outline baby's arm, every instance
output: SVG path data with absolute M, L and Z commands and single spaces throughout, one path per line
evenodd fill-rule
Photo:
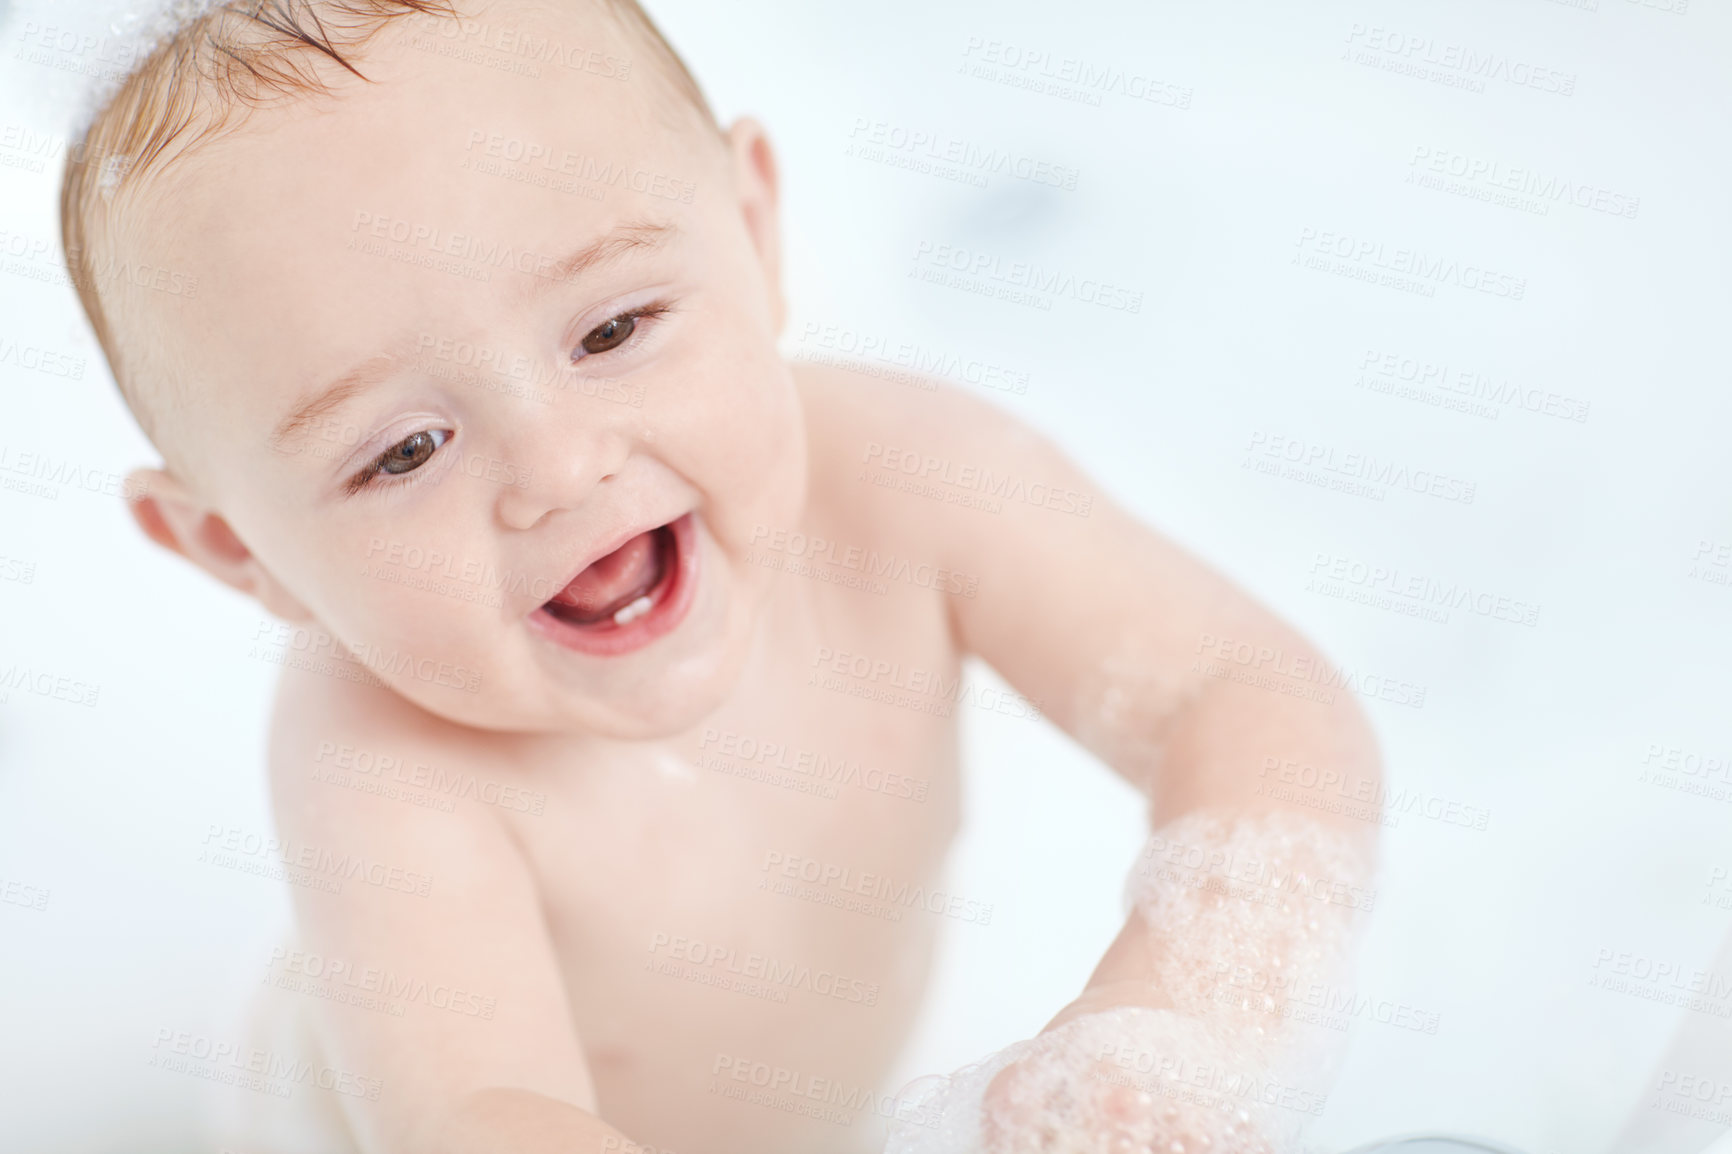
M 1123 1007 L 1139 1008 L 1120 1021 L 1136 1024 L 1125 1044 L 1164 1051 L 1130 1063 L 1134 1073 L 1178 1062 L 1170 1051 L 1240 1031 L 1257 1045 L 1230 1045 L 1233 1055 L 1249 1055 L 1283 1027 L 1283 997 L 1330 975 L 1326 953 L 1345 953 L 1347 909 L 1299 897 L 1283 871 L 1295 867 L 1324 893 L 1369 905 L 1364 883 L 1375 827 L 1259 793 L 1271 765 L 1313 766 L 1372 791 L 1380 774 L 1375 741 L 1359 708 L 1339 686 L 1328 703 L 1306 696 L 1322 659 L 1304 638 L 1208 567 L 1126 514 L 1046 441 L 984 405 L 945 390 L 876 418 L 876 440 L 922 457 L 917 469 L 897 462 L 914 479 L 1007 478 L 996 511 L 915 497 L 883 485 L 872 492 L 884 517 L 893 504 L 908 547 L 979 580 L 974 595 L 947 597 L 958 646 L 983 658 L 1054 721 L 1146 795 L 1156 833 L 1131 885 L 1136 908 L 1080 997 L 1048 1025 L 1080 1035 L 1079 1018 Z
M 321 999 L 316 1019 L 329 1066 L 355 1076 L 354 1086 L 377 1086 L 377 1093 L 341 1096 L 351 1129 L 367 1154 L 460 1154 L 507 1149 L 520 1154 L 602 1150 L 608 1136 L 629 1144 L 596 1117 L 593 1086 L 571 1019 L 530 870 L 493 807 L 460 802 L 455 812 L 441 812 L 316 780 L 331 764 L 317 755 L 322 741 L 489 778 L 499 771 L 461 731 L 431 723 L 383 689 L 347 685 L 334 694 L 309 674 L 291 674 L 279 699 L 270 758 L 275 815 L 287 862 L 345 862 L 340 893 L 325 892 L 317 882 L 332 870 L 309 869 L 310 883 L 292 886 L 302 949 L 346 964 L 353 973 L 375 968 L 387 984 L 465 992 L 463 997 L 408 997 L 402 1017 Z
M 950 421 L 955 450 L 1013 477 L 1090 496 L 1088 516 L 1070 515 L 1026 501 L 1005 501 L 997 517 L 941 508 L 947 527 L 936 538 L 980 579 L 976 597 L 950 599 L 960 644 L 987 661 L 1058 724 L 1150 797 L 1153 815 L 1162 820 L 1203 807 L 1277 808 L 1284 804 L 1255 793 L 1268 757 L 1333 768 L 1374 783 L 1379 771 L 1375 742 L 1357 704 L 1338 688 L 1329 704 L 1306 698 L 1306 678 L 1323 660 L 1303 637 L 1203 563 L 1129 516 L 1043 439 L 980 406 L 971 421 Z M 1209 676 L 1209 669 L 1232 672 L 1233 677 Z
M 1321 692 L 1309 677 L 1328 666 L 1303 637 L 1207 566 L 1129 516 L 1043 439 L 985 411 L 971 420 L 953 420 L 959 458 L 981 460 L 997 472 L 1092 496 L 1087 518 L 1007 500 L 997 517 L 945 510 L 954 563 L 979 575 L 977 596 L 950 600 L 960 645 L 988 662 L 1053 720 L 1149 798 L 1151 825 L 1174 834 L 1140 859 L 1133 890 L 1154 902 L 1161 876 L 1198 884 L 1253 872 L 1243 831 L 1238 860 L 1199 866 L 1196 854 L 1214 834 L 1193 824 L 1171 824 L 1187 815 L 1214 813 L 1226 820 L 1268 814 L 1244 827 L 1311 825 L 1368 850 L 1376 827 L 1299 803 L 1309 797 L 1300 791 L 1267 791 L 1271 766 L 1310 766 L 1372 791 L 1381 776 L 1375 739 L 1357 702 L 1341 687 Z M 1098 1007 L 1106 989 L 1133 989 L 1152 965 L 1186 943 L 1166 939 L 1151 946 L 1134 920 L 1104 960 L 1079 1004 Z M 1163 991 L 1152 991 L 1136 1002 L 1165 1005 Z M 1366 895 L 1336 891 L 1354 902 Z

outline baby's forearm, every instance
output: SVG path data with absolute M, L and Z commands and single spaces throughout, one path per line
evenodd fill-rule
M 1117 677 L 1085 698 L 1089 743 L 1148 796 L 1153 832 L 1130 878 L 1131 921 L 1103 959 L 1079 1005 L 1121 997 L 1121 1004 L 1173 1007 L 1193 1016 L 1247 1001 L 1279 1017 L 1302 982 L 1316 982 L 1341 958 L 1319 956 L 1300 967 L 1291 954 L 1301 942 L 1314 953 L 1348 949 L 1348 928 L 1374 904 L 1369 874 L 1379 825 L 1337 805 L 1333 784 L 1355 797 L 1380 797 L 1381 767 L 1376 741 L 1365 715 L 1349 694 L 1338 691 L 1328 700 L 1281 691 L 1292 676 L 1327 665 L 1298 633 L 1247 600 L 1231 598 L 1213 614 L 1196 618 L 1223 632 L 1203 634 L 1187 687 L 1180 690 L 1156 677 L 1143 662 L 1108 662 Z M 1279 676 L 1226 677 L 1241 665 L 1254 670 L 1277 669 Z M 1237 1000 L 1225 985 L 1261 996 Z M 1077 1015 L 1069 1006 L 1055 1024 Z
M 1282 782 L 1338 782 L 1361 797 L 1378 795 L 1382 764 L 1374 734 L 1360 704 L 1343 688 L 1314 695 L 1298 672 L 1330 669 L 1330 664 L 1284 624 L 1256 612 L 1261 627 L 1246 626 L 1234 631 L 1243 639 L 1206 645 L 1198 656 L 1198 680 L 1180 704 L 1151 702 L 1149 714 L 1129 711 L 1120 741 L 1132 756 L 1117 758 L 1115 767 L 1143 788 L 1150 800 L 1155 825 L 1163 824 L 1193 810 L 1289 810 L 1310 815 L 1321 823 L 1357 831 L 1367 843 L 1375 840 L 1376 824 L 1336 816 L 1326 808 L 1332 797 L 1325 791 L 1280 788 Z
M 1071 1036 L 1069 1047 L 1098 1065 L 1091 1077 L 1107 1085 L 1122 1085 L 1157 1101 L 1184 1098 L 1189 1106 L 1167 1121 L 1200 1140 L 1226 1141 L 1249 1130 L 1271 1148 L 1285 1148 L 1326 1099 L 1341 1039 L 1306 1022 L 1304 1007 L 1320 1000 L 1345 974 L 1357 933 L 1373 904 L 1371 840 L 1363 831 L 1342 828 L 1291 810 L 1202 809 L 1192 811 L 1156 829 L 1136 862 L 1127 887 L 1131 916 L 1082 995 L 1047 1028 Z M 1245 1109 L 1239 1095 L 1252 1086 L 1256 1104 Z
M 950 1154 L 980 1148 L 995 1154 L 1103 1154 L 1122 1149 L 1208 1149 L 1218 1154 L 1288 1154 L 1308 1118 L 1321 1111 L 1332 1077 L 1335 1035 L 1307 1026 L 1298 1010 L 1341 977 L 1359 923 L 1370 904 L 1368 839 L 1287 810 L 1196 809 L 1157 829 L 1134 867 L 1128 888 L 1130 917 L 1083 993 L 1030 1042 L 1020 1043 L 953 1078 L 921 1106 L 942 1122 L 933 1132 L 898 1131 L 891 1154 Z
M 1124 995 L 1137 1005 L 1172 1006 L 1187 1014 L 1218 1017 L 1222 1007 L 1289 1018 L 1287 1000 L 1307 993 L 1345 960 L 1354 927 L 1375 903 L 1370 877 L 1379 826 L 1351 807 L 1338 807 L 1332 782 L 1354 797 L 1380 797 L 1381 765 L 1375 737 L 1359 705 L 1345 691 L 1325 700 L 1280 691 L 1289 677 L 1238 678 L 1214 676 L 1238 661 L 1292 673 L 1323 668 L 1326 662 L 1296 632 L 1249 602 L 1238 602 L 1230 615 L 1236 640 L 1203 648 L 1189 693 L 1163 695 L 1129 677 L 1120 690 L 1142 706 L 1116 710 L 1115 767 L 1144 788 L 1155 828 L 1129 879 L 1132 920 L 1096 971 L 1084 1001 Z

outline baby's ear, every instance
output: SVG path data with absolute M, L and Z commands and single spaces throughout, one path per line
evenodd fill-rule
M 781 261 L 779 227 L 779 180 L 775 156 L 766 131 L 760 123 L 750 118 L 740 118 L 728 129 L 728 137 L 735 176 L 736 193 L 747 228 L 764 270 L 767 284 L 772 294 L 772 305 L 777 331 L 782 327 L 784 309 L 781 287 Z
M 224 583 L 257 599 L 267 610 L 279 618 L 291 622 L 311 621 L 311 614 L 266 571 L 222 516 L 206 506 L 173 474 L 157 469 L 138 469 L 129 474 L 126 489 L 130 493 L 129 508 L 140 528 L 156 544 L 186 559 Z

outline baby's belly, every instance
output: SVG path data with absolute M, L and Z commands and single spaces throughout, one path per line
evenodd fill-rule
M 593 971 L 585 985 L 596 992 L 573 1009 L 583 1031 L 602 1116 L 638 1142 L 679 1154 L 853 1154 L 881 1150 L 897 1087 L 883 1084 L 918 1009 L 934 933 L 932 926 L 912 922 L 895 928 L 864 958 L 831 951 L 810 962 L 787 949 L 761 953 L 744 947 L 755 936 L 750 925 L 652 937 L 632 958 L 614 961 L 605 982 Z
M 607 813 L 606 823 L 582 822 L 591 832 L 537 854 L 561 880 L 547 885 L 550 925 L 567 977 L 574 1022 L 590 1062 L 602 1116 L 634 1141 L 677 1154 L 851 1154 L 881 1150 L 897 1087 L 883 1084 L 918 1011 L 939 926 L 958 911 L 947 903 L 940 866 L 956 825 L 954 762 L 941 755 L 919 779 L 927 784 L 919 798 L 856 782 L 831 796 L 816 796 L 692 756 L 693 779 L 581 800 L 587 814 Z

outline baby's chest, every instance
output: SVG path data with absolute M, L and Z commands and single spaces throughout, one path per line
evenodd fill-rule
M 805 680 L 800 684 L 734 704 L 681 738 L 623 751 L 607 764 L 554 775 L 544 813 L 518 819 L 561 952 L 607 971 L 639 965 L 679 942 L 697 942 L 740 958 L 780 958 L 789 966 L 821 966 L 863 954 L 886 960 L 921 915 L 907 907 L 933 886 L 958 820 L 955 720 L 943 710 L 919 709 Z
M 516 819 L 540 887 L 551 939 L 564 974 L 573 1019 L 604 1101 L 622 1118 L 651 1125 L 670 1099 L 722 1113 L 705 1123 L 727 1124 L 730 1105 L 709 1092 L 718 1053 L 809 1069 L 840 1084 L 871 1087 L 881 1078 L 918 1008 L 936 933 L 956 911 L 941 870 L 958 822 L 957 703 L 929 671 L 946 668 L 943 648 L 923 642 L 887 645 L 882 631 L 853 639 L 830 629 L 793 645 L 795 658 L 774 662 L 774 673 L 677 738 L 623 748 L 605 763 L 549 769 L 545 813 Z M 860 680 L 841 654 L 871 653 L 897 667 Z

